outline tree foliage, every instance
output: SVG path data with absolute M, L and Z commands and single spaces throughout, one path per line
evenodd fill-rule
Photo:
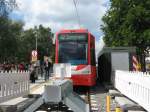
M 0 18 L 0 24 L 1 22 L 0 31 L 0 54 L 1 60 L 14 60 L 14 58 L 15 58 L 17 54 L 16 51 L 20 48 L 18 47 L 19 45 L 18 39 L 21 33 L 23 24 L 22 22 L 13 22 L 12 20 L 4 18 Z
M 44 28 L 41 24 L 38 29 L 37 27 L 36 27 L 26 30 L 23 32 L 22 33 L 20 37 L 20 46 L 19 53 L 20 53 L 19 55 L 21 59 L 30 61 L 31 59 L 31 51 L 36 49 L 36 37 L 37 39 L 37 44 L 38 58 L 41 60 L 43 60 L 43 57 L 46 56 L 52 56 L 54 52 L 54 50 L 53 52 L 54 47 L 52 43 L 53 35 L 53 33 L 52 33 L 50 28 Z
M 39 28 L 35 27 L 27 30 L 23 30 L 23 25 L 24 25 L 21 21 L 17 21 L 17 22 L 4 18 L 6 19 L 0 19 L 0 23 L 2 23 L 0 27 L 0 60 L 1 62 L 6 61 L 12 62 L 15 61 L 15 62 L 20 61 L 18 62 L 23 61 L 27 62 L 31 61 L 31 52 L 36 49 L 36 37 L 37 39 L 37 44 L 38 58 L 39 60 L 43 60 L 43 57 L 46 56 L 54 56 L 54 47 L 52 43 L 53 35 L 50 28 L 46 28 L 41 25 L 40 24 Z
M 20 21 L 13 21 L 7 17 L 0 17 L 0 62 L 8 61 L 11 62 L 22 62 L 20 61 L 30 62 L 31 60 L 31 51 L 36 49 L 35 48 L 36 39 L 37 37 L 37 42 L 38 58 L 39 60 L 43 60 L 43 57 L 46 56 L 54 56 L 54 47 L 52 43 L 53 35 L 50 28 L 46 28 L 41 25 L 37 28 L 37 27 L 26 30 L 23 29 L 24 23 Z
M 148 0 L 110 0 L 111 4 L 110 8 L 103 18 L 104 24 L 102 27 L 102 31 L 103 30 L 105 35 L 104 40 L 107 46 L 135 46 L 143 50 L 144 50 L 149 46 L 150 40 L 150 1 Z
M 102 27 L 102 29 L 104 33 L 104 40 L 107 46 L 113 47 L 120 46 L 136 46 L 137 48 L 137 53 L 140 55 L 144 55 L 146 50 L 150 47 L 150 5 L 150 0 L 110 0 L 110 8 L 104 16 L 103 15 L 103 20 L 104 24 Z
M 10 12 L 15 8 L 17 8 L 17 5 L 16 0 L 0 0 L 0 17 L 7 17 Z
M 41 25 L 37 26 L 39 27 L 36 26 L 33 28 L 26 30 L 23 29 L 24 23 L 21 21 L 12 21 L 8 16 L 15 7 L 16 9 L 17 5 L 16 0 L 0 0 L 0 62 L 8 61 L 11 62 L 19 62 L 23 61 L 27 62 L 31 61 L 31 51 L 36 49 L 35 47 L 36 39 L 37 37 L 37 43 L 38 59 L 42 61 L 44 56 L 49 56 L 54 57 L 54 47 L 52 43 L 53 35 L 50 28 L 46 28 Z

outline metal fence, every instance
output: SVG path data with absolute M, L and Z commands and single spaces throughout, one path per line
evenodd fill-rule
M 18 72 L 14 71 L 12 72 L 7 73 L 1 72 L 0 75 L 0 103 L 2 103 L 3 102 L 11 99 L 14 98 L 26 95 L 29 93 L 29 72 Z
M 121 71 L 117 70 L 115 73 L 115 86 L 120 92 L 134 101 L 140 105 L 144 108 L 149 112 L 150 112 L 150 77 L 149 73 L 137 72 Z

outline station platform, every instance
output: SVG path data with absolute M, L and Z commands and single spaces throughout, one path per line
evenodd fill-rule
M 43 102 L 41 98 L 41 96 L 44 91 L 44 85 L 50 82 L 50 80 L 46 81 L 42 78 L 40 78 L 34 83 L 30 83 L 29 88 L 30 88 L 29 91 L 29 95 L 21 96 L 22 97 L 13 98 L 10 100 L 0 103 L 0 112 L 30 112 L 30 110 L 35 110 L 32 108 L 39 108 L 37 107 L 43 103 Z M 24 109 L 27 108 L 30 106 L 32 107 L 28 110 Z M 33 107 L 31 106 L 32 104 L 33 106 Z
M 67 80 L 54 80 L 50 77 L 50 79 L 46 81 L 42 78 L 40 78 L 34 83 L 30 83 L 29 92 L 29 94 L 21 97 L 14 98 L 4 102 L 0 103 L 0 112 L 37 112 L 42 109 L 51 109 L 53 111 L 60 110 L 64 110 L 64 106 L 66 111 L 74 112 L 67 106 L 68 102 L 70 102 L 72 107 L 78 110 L 82 104 L 83 105 L 89 105 L 87 104 L 83 104 L 84 101 L 79 98 L 73 93 L 71 81 Z M 53 85 L 54 83 L 55 82 L 56 85 L 52 86 L 58 88 L 56 93 L 54 92 L 52 93 L 56 94 L 54 99 L 60 98 L 60 100 L 64 100 L 60 97 L 66 98 L 65 101 L 67 103 L 66 105 L 63 103 L 59 101 L 57 102 L 47 102 L 44 96 L 45 91 L 45 87 L 49 87 L 49 85 Z M 59 86 L 59 82 L 61 85 L 61 83 L 64 84 Z M 53 90 L 55 91 L 57 89 L 52 89 L 53 92 Z M 74 103 L 74 100 L 76 100 L 76 103 Z M 62 93 L 57 93 L 57 92 L 61 92 Z M 47 97 L 51 97 L 51 98 L 53 97 L 49 96 Z M 65 82 L 67 83 L 62 83 Z M 73 96 L 75 95 L 76 97 Z M 86 106 L 84 107 L 87 108 Z M 55 81 L 53 82 L 51 81 Z M 58 87 L 57 85 L 58 83 Z M 77 106 L 76 104 L 77 102 Z M 81 110 L 80 112 L 82 112 Z M 61 88 L 63 89 L 60 89 Z M 50 92 L 51 94 L 51 91 Z M 80 104 L 81 102 L 81 105 Z M 48 108 L 47 107 L 48 105 Z
M 28 93 L 33 94 L 40 94 L 41 95 L 44 91 L 44 85 L 48 83 L 50 83 L 51 79 L 47 81 L 44 80 L 44 78 L 38 78 L 40 79 L 35 81 L 37 82 L 33 83 L 30 83 L 30 92 Z
M 14 98 L 5 102 L 1 103 L 0 104 L 0 112 L 40 112 L 59 111 L 74 112 L 64 104 L 61 102 L 58 104 L 45 104 L 43 100 L 42 95 L 44 92 L 44 87 L 49 84 L 52 83 L 53 79 L 51 76 L 50 79 L 47 81 L 44 80 L 44 78 L 38 78 L 35 83 L 30 83 L 30 85 L 29 94 L 21 97 Z M 113 99 L 112 100 L 110 105 L 111 109 L 111 112 L 115 112 L 115 107 L 119 106 L 121 107 L 120 101 L 122 103 L 127 100 L 124 98 L 122 94 L 117 91 L 112 90 L 104 88 L 101 84 L 99 84 L 95 86 L 95 87 L 91 89 L 90 98 L 91 102 L 91 106 L 92 112 L 105 112 L 106 110 L 106 96 L 109 94 L 111 94 Z M 130 108 L 123 106 L 128 104 L 129 101 L 124 104 L 122 104 L 124 109 L 128 109 L 128 112 L 131 110 L 136 110 L 136 112 L 147 112 L 140 107 L 134 104 L 134 109 L 132 105 L 129 107 Z M 79 95 L 84 98 L 85 96 Z M 108 94 L 108 92 L 107 90 L 110 90 Z M 114 97 L 115 95 L 115 98 L 113 98 Z M 121 97 L 121 101 L 120 99 Z

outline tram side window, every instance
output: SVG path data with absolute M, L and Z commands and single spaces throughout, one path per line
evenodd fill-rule
M 96 65 L 95 58 L 95 49 L 93 48 L 91 48 L 91 65 L 95 66 Z

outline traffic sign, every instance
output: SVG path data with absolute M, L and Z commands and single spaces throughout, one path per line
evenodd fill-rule
M 31 54 L 32 56 L 32 62 L 38 61 L 37 60 L 37 56 L 38 54 L 36 50 L 33 50 Z
M 37 51 L 35 50 L 32 51 L 32 56 L 37 56 Z

